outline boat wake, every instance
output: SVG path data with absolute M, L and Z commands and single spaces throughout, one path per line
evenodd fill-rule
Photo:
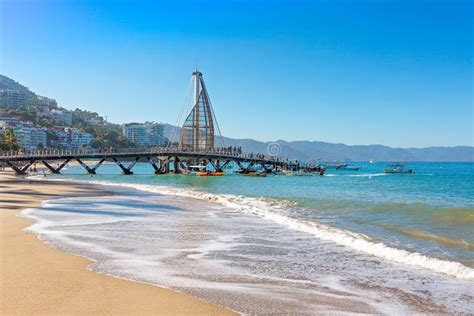
M 371 173 L 373 174 L 368 173 L 366 174 L 325 174 L 325 176 L 334 177 L 369 177 L 388 176 L 388 174 L 382 173 Z
M 400 174 L 378 173 L 366 173 L 364 174 L 326 174 L 323 176 L 336 177 L 367 177 L 371 178 L 372 177 L 389 176 L 400 175 Z M 414 174 L 410 174 L 410 176 L 433 176 L 433 174 L 424 173 L 426 174 L 412 173 Z

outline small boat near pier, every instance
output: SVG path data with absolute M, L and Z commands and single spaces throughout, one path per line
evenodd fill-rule
M 394 163 L 387 165 L 384 169 L 384 173 L 389 174 L 412 174 L 413 172 L 413 170 L 409 169 L 405 169 L 405 165 L 401 163 Z

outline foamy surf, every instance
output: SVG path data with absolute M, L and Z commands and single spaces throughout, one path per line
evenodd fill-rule
M 474 270 L 458 262 L 439 259 L 431 257 L 418 253 L 396 248 L 377 242 L 366 236 L 317 222 L 292 217 L 285 214 L 288 207 L 296 205 L 289 201 L 278 201 L 270 199 L 247 197 L 228 194 L 214 194 L 188 189 L 182 189 L 174 187 L 100 181 L 87 181 L 88 183 L 131 188 L 149 192 L 203 200 L 215 203 L 272 221 L 290 229 L 310 234 L 322 240 L 333 242 L 356 251 L 394 262 L 414 267 L 428 269 L 435 272 L 445 274 L 463 280 L 474 280 Z
M 390 176 L 390 174 L 382 173 L 374 173 L 356 174 L 343 174 L 329 173 L 324 175 L 324 176 L 331 177 L 370 177 L 389 176 Z

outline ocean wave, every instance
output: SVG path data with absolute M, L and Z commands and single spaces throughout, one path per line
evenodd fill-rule
M 433 217 L 435 221 L 443 223 L 448 222 L 446 223 L 469 224 L 474 224 L 474 211 L 472 207 L 464 208 L 456 208 L 450 207 L 452 208 L 447 208 L 441 211 L 436 213 Z
M 381 226 L 387 230 L 395 232 L 411 237 L 438 243 L 451 247 L 463 248 L 467 250 L 474 251 L 474 244 L 467 242 L 463 240 L 457 240 L 442 236 L 438 236 L 430 233 L 413 229 L 403 228 L 398 227 L 392 224 L 385 224 Z
M 439 259 L 431 257 L 418 253 L 392 247 L 373 240 L 368 236 L 327 225 L 317 222 L 293 217 L 287 214 L 288 207 L 296 206 L 294 202 L 288 201 L 282 201 L 266 198 L 249 197 L 238 195 L 209 193 L 190 189 L 184 189 L 175 187 L 125 183 L 120 183 L 104 181 L 78 181 L 94 184 L 131 188 L 154 193 L 199 199 L 215 203 L 249 214 L 275 222 L 290 229 L 310 234 L 322 240 L 333 242 L 359 252 L 367 254 L 394 262 L 416 267 L 423 268 L 455 277 L 459 279 L 474 280 L 474 270 L 458 262 Z

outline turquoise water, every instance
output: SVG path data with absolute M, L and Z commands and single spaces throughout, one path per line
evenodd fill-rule
M 137 164 L 133 170 L 135 174 L 131 176 L 122 176 L 117 165 L 105 164 L 98 169 L 98 174 L 92 178 L 84 173 L 83 167 L 75 166 L 68 169 L 59 177 L 88 181 L 99 181 L 145 185 L 167 186 L 217 194 L 241 195 L 247 197 L 262 197 L 285 203 L 288 214 L 295 217 L 316 221 L 365 235 L 389 245 L 439 258 L 445 258 L 461 262 L 470 267 L 474 267 L 474 163 L 410 163 L 406 167 L 415 171 L 413 175 L 383 174 L 384 163 L 356 163 L 362 168 L 358 171 L 328 170 L 325 176 L 309 176 L 305 177 L 285 176 L 270 176 L 266 178 L 255 178 L 232 175 L 224 177 L 203 177 L 176 175 L 153 175 L 153 169 L 147 164 Z
M 148 164 L 136 164 L 132 176 L 123 176 L 115 164 L 106 164 L 98 169 L 98 174 L 91 177 L 79 166 L 71 166 L 61 175 L 48 175 L 47 179 L 65 179 L 104 185 L 111 194 L 95 197 L 64 198 L 45 202 L 41 208 L 26 210 L 21 213 L 35 222 L 27 229 L 39 235 L 41 240 L 60 250 L 93 259 L 90 270 L 113 276 L 172 288 L 247 314 L 264 314 L 289 313 L 306 314 L 342 312 L 372 314 L 472 314 L 474 298 L 474 163 L 412 163 L 406 166 L 416 172 L 411 175 L 387 175 L 383 173 L 384 163 L 359 163 L 360 171 L 329 170 L 326 176 L 270 176 L 263 178 L 230 175 L 223 177 L 200 177 L 189 175 L 153 175 L 153 169 Z

